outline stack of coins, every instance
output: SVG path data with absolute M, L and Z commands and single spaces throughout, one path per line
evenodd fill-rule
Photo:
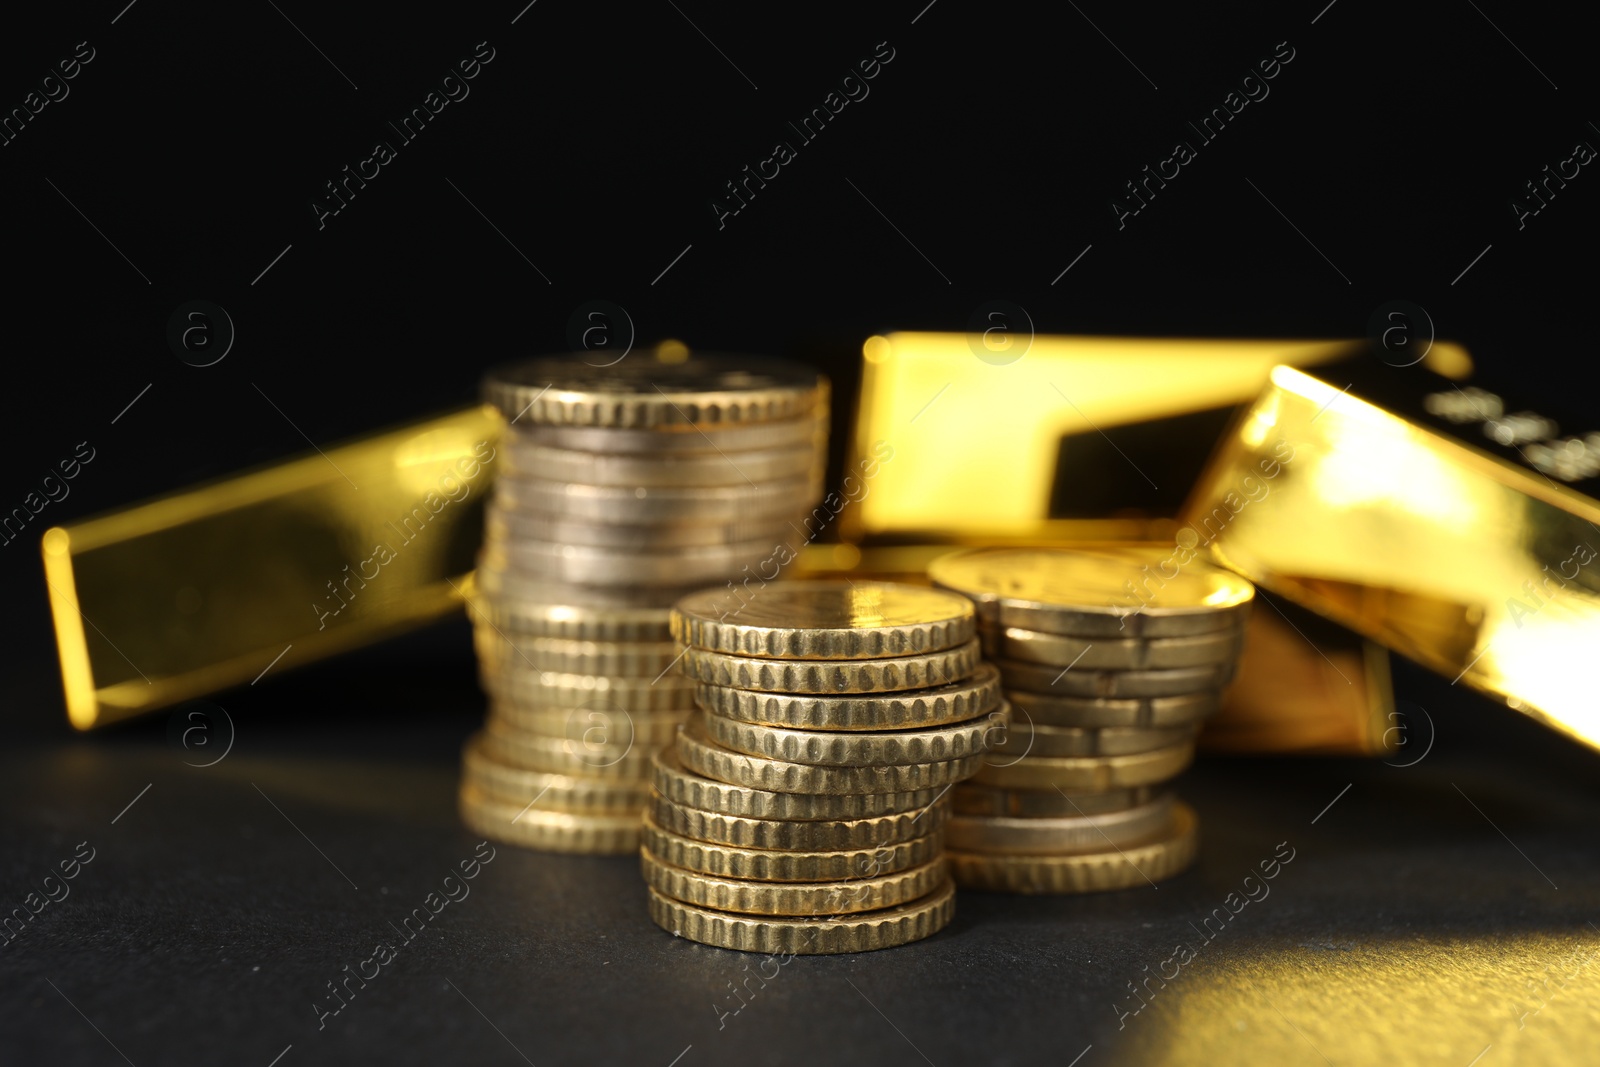
M 691 588 L 738 579 L 792 558 L 796 532 L 821 495 L 828 412 L 828 380 L 799 365 L 750 357 L 633 354 L 609 367 L 592 366 L 588 354 L 532 360 L 489 373 L 485 396 L 508 420 L 477 573 L 473 615 L 482 686 L 490 697 L 489 721 L 466 745 L 460 804 L 463 819 L 476 831 L 497 840 L 555 851 L 626 854 L 638 849 L 640 816 L 648 799 L 650 762 L 693 709 L 693 683 L 673 670 L 678 653 L 669 628 L 669 606 Z
M 936 933 L 954 916 L 954 890 L 941 855 L 951 787 L 977 771 L 991 737 L 1003 733 L 1007 714 L 995 669 L 981 662 L 972 605 L 961 597 L 926 588 L 875 582 L 806 581 L 761 586 L 742 599 L 713 588 L 684 598 L 672 612 L 673 635 L 684 645 L 683 672 L 699 683 L 695 698 L 702 710 L 681 732 L 675 746 L 657 756 L 641 857 L 652 919 L 665 930 L 705 943 L 738 950 L 808 954 L 855 952 L 903 944 Z
M 1084 892 L 1152 883 L 1188 868 L 1199 850 L 1196 813 L 1176 799 L 1167 784 L 1190 764 L 1200 724 L 1219 707 L 1221 689 L 1233 678 L 1254 589 L 1242 578 L 1199 561 L 1181 546 L 1102 544 L 1050 549 L 982 549 L 942 557 L 928 568 L 935 585 L 972 598 L 985 651 L 998 668 L 1013 712 L 1011 728 L 970 784 L 958 788 L 947 838 L 953 876 L 962 887 L 1026 893 Z

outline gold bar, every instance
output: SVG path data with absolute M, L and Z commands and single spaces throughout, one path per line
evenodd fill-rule
M 460 607 L 481 539 L 483 501 L 492 479 L 502 420 L 491 407 L 474 407 L 45 532 L 41 545 L 70 722 L 82 731 L 338 653 L 416 626 Z
M 1400 372 L 1374 365 L 1321 379 L 1289 367 L 1275 368 L 1268 386 L 1223 441 L 1185 512 L 1185 529 L 1218 560 L 1264 586 L 1582 741 L 1600 748 L 1600 710 L 1587 669 L 1600 642 L 1600 522 L 1600 434 L 1563 438 L 1558 423 L 1479 387 L 1468 390 L 1416 368 Z

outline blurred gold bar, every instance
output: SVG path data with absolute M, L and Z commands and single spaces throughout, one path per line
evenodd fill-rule
M 1600 641 L 1600 505 L 1593 494 L 1600 485 L 1600 434 L 1561 438 L 1558 423 L 1478 387 L 1468 390 L 1416 368 L 1398 373 L 1374 366 L 1321 379 L 1291 367 L 1278 367 L 1268 386 L 1224 440 L 1185 511 L 1185 528 L 1221 562 L 1260 584 L 1451 678 L 1467 684 L 1589 745 L 1600 747 L 1600 708 L 1587 670 Z
M 482 505 L 493 476 L 502 420 L 490 407 L 474 407 L 46 532 L 41 543 L 70 722 L 82 731 L 198 696 L 381 639 L 460 608 L 482 537 Z
M 1203 339 L 1009 335 L 998 342 L 978 334 L 901 332 L 869 338 L 863 345 L 863 381 L 848 471 L 862 470 L 879 441 L 895 451 L 855 493 L 839 518 L 843 535 L 881 562 L 892 544 L 905 559 L 931 557 L 930 545 L 1062 542 L 1111 539 L 1173 542 L 1177 516 L 1207 457 L 1240 410 L 1258 394 L 1274 365 L 1338 367 L 1373 358 L 1367 343 L 1348 340 Z M 1393 750 L 1393 702 L 1386 651 L 1336 627 L 1322 626 L 1314 649 L 1276 612 L 1254 612 L 1239 675 L 1202 742 L 1215 751 L 1386 754 Z M 1425 365 L 1457 379 L 1471 374 L 1472 359 L 1460 345 L 1434 341 Z

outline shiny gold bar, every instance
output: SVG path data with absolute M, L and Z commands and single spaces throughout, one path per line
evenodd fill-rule
M 41 543 L 70 722 L 83 731 L 379 640 L 460 608 L 482 535 L 482 506 L 494 474 L 502 417 L 486 405 L 457 412 L 46 532 Z
M 1277 367 L 1264 391 L 1225 438 L 1185 511 L 1183 529 L 1216 558 L 1262 585 L 1592 746 L 1600 747 L 1600 707 L 1588 672 L 1600 639 L 1600 478 L 1600 433 L 1581 436 L 1478 386 L 1468 390 L 1416 368 L 1392 372 L 1377 366 L 1320 378 L 1290 367 Z

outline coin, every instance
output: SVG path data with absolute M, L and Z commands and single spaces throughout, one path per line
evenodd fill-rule
M 560 605 L 591 613 L 659 611 L 663 626 L 666 626 L 670 607 L 684 595 L 702 587 L 693 586 L 626 589 L 571 584 L 509 570 L 489 554 L 480 553 L 473 578 L 481 599 L 487 599 L 501 609 L 511 610 L 523 605 Z M 598 634 L 554 634 L 553 636 L 602 636 Z
M 530 540 L 605 548 L 660 552 L 668 549 L 715 546 L 754 541 L 775 542 L 795 532 L 787 519 L 779 517 L 755 520 L 690 524 L 630 524 L 578 521 L 544 515 L 506 512 L 492 506 L 486 509 L 485 534 L 487 543 L 500 544 Z
M 484 400 L 497 407 L 513 426 L 552 425 L 633 429 L 672 425 L 692 427 L 732 426 L 798 417 L 826 403 L 828 380 L 805 366 L 781 360 L 742 355 L 694 354 L 685 359 L 669 361 L 644 351 L 611 365 L 597 366 L 583 353 L 535 358 L 496 367 L 484 377 Z
M 1168 793 L 1147 804 L 1111 813 L 1055 817 L 955 816 L 945 829 L 948 848 L 958 851 L 998 854 L 1059 855 L 1101 852 L 1143 844 L 1168 830 L 1172 821 L 1173 796 Z
M 728 815 L 770 820 L 854 820 L 927 809 L 937 801 L 942 790 L 933 788 L 889 793 L 848 795 L 813 795 L 758 789 L 723 782 L 694 773 L 682 764 L 677 747 L 673 746 L 656 753 L 652 760 L 651 779 L 657 791 L 670 800 L 688 807 Z
M 1004 765 L 985 763 L 973 777 L 974 783 L 1004 788 L 1049 790 L 1058 789 L 1074 793 L 1150 784 L 1167 780 L 1182 772 L 1192 761 L 1195 743 L 1188 741 L 1168 747 L 1130 755 L 1093 757 L 1025 757 Z
M 1221 693 L 1214 689 L 1174 696 L 1146 698 L 1115 698 L 1052 696 L 1017 690 L 1007 690 L 1005 696 L 1013 706 L 1013 720 L 1018 721 L 1025 717 L 1040 725 L 1092 728 L 1113 727 L 1156 728 L 1197 724 L 1217 711 L 1221 702 Z
M 694 487 L 608 487 L 507 475 L 496 478 L 496 499 L 502 508 L 567 521 L 636 524 L 663 523 L 724 523 L 796 515 L 821 496 L 821 479 L 813 476 L 773 481 L 756 486 Z
M 755 756 L 817 766 L 858 767 L 888 764 L 919 764 L 966 758 L 988 751 L 992 739 L 1004 737 L 1010 713 L 1009 706 L 1003 704 L 985 716 L 950 725 L 881 732 L 842 732 L 798 730 L 785 727 L 751 723 L 707 713 L 704 722 L 709 739 L 725 748 Z
M 641 847 L 641 869 L 648 885 L 660 894 L 685 903 L 726 912 L 797 917 L 841 915 L 892 907 L 927 895 L 949 879 L 942 859 L 878 877 L 815 883 L 777 883 L 721 878 L 668 865 Z
M 480 627 L 475 631 L 474 641 L 481 663 L 491 668 L 519 664 L 533 669 L 576 674 L 597 674 L 653 678 L 673 665 L 679 654 L 678 648 L 671 642 L 642 642 L 600 641 L 524 635 L 501 634 Z
M 1136 698 L 1184 695 L 1223 688 L 1232 679 L 1236 665 L 1232 662 L 1206 667 L 1177 668 L 1166 670 L 1082 671 L 1009 660 L 996 660 L 1005 688 L 1052 695 L 1111 698 Z
M 939 831 L 949 817 L 949 802 L 941 801 L 913 811 L 852 820 L 813 819 L 803 820 L 759 819 L 723 814 L 690 807 L 656 793 L 650 800 L 648 810 L 653 821 L 664 830 L 695 840 L 747 848 L 787 851 L 831 851 L 879 847 Z
M 517 730 L 498 720 L 489 720 L 480 735 L 481 750 L 491 758 L 512 766 L 548 772 L 596 777 L 641 779 L 647 776 L 650 758 L 657 748 L 630 740 L 618 744 L 580 738 L 550 737 Z
M 522 601 L 497 601 L 481 593 L 471 600 L 471 613 L 476 623 L 487 626 L 508 640 L 516 633 L 579 640 L 653 641 L 671 639 L 667 609 L 642 608 L 630 609 L 594 609 L 569 604 Z
M 1070 664 L 1075 670 L 1113 669 L 1118 670 L 1143 670 L 1211 666 L 1237 660 L 1245 637 L 1242 629 L 1219 630 L 1212 633 L 1182 637 L 1113 639 L 1076 637 L 1010 627 L 984 632 L 984 651 L 993 658 L 1063 667 Z
M 1195 739 L 1198 727 L 1189 725 L 1155 728 L 1125 727 L 1083 728 L 1050 726 L 1031 723 L 1023 714 L 1014 713 L 1010 728 L 1005 731 L 1002 738 L 991 739 L 990 750 L 997 762 L 1004 762 L 1010 757 L 1083 757 L 1127 755 L 1170 746 Z
M 484 545 L 485 557 L 532 576 L 546 576 L 559 581 L 602 586 L 678 586 L 685 582 L 710 582 L 738 572 L 741 567 L 754 566 L 773 554 L 779 542 L 770 539 L 732 544 L 680 548 L 664 552 L 641 552 L 521 539 L 513 542 Z
M 731 486 L 798 478 L 809 475 L 819 462 L 818 451 L 811 442 L 787 448 L 737 452 L 720 451 L 707 454 L 660 453 L 624 455 L 569 450 L 513 441 L 502 453 L 500 469 L 503 473 L 595 485 L 624 486 Z
M 592 814 L 626 814 L 638 816 L 649 802 L 649 787 L 644 783 L 528 770 L 502 763 L 485 754 L 475 734 L 463 748 L 463 781 L 492 799 L 520 805 L 535 804 L 544 809 Z
M 1180 802 L 1175 804 L 1169 830 L 1158 840 L 1119 851 L 1066 856 L 989 855 L 951 850 L 946 853 L 955 880 L 961 888 L 1026 894 L 1047 893 L 1080 893 L 1140 886 L 1169 878 L 1190 866 L 1199 852 L 1198 820 L 1191 808 Z
M 490 720 L 503 723 L 515 731 L 569 739 L 580 750 L 591 744 L 615 744 L 633 741 L 656 749 L 672 741 L 690 712 L 621 712 L 598 708 L 581 709 L 569 708 L 528 707 L 497 701 L 490 704 Z
M 861 693 L 909 690 L 949 684 L 971 676 L 980 660 L 978 643 L 975 639 L 946 650 L 915 655 L 866 660 L 783 660 L 738 656 L 688 647 L 680 664 L 684 676 L 709 684 L 769 692 L 815 694 Z
M 497 800 L 470 785 L 463 785 L 459 795 L 460 816 L 469 830 L 500 842 L 549 851 L 594 854 L 624 854 L 637 850 L 640 838 L 638 814 L 585 814 L 537 809 Z
M 1052 817 L 1093 815 L 1124 810 L 1150 802 L 1162 792 L 1160 785 L 1135 786 L 1101 791 L 1064 793 L 1053 789 L 1003 789 L 963 783 L 951 790 L 953 810 L 958 814 L 982 816 Z
M 879 846 L 831 851 L 786 851 L 746 848 L 696 841 L 663 829 L 646 816 L 642 822 L 641 842 L 648 851 L 672 866 L 722 877 L 775 882 L 825 882 L 879 876 L 927 863 L 937 858 L 943 842 L 937 833 Z
M 736 753 L 709 742 L 699 715 L 690 720 L 678 737 L 677 751 L 685 768 L 721 781 L 768 791 L 835 795 L 901 792 L 939 787 L 974 776 L 983 761 L 982 755 L 947 761 L 906 765 L 881 765 L 866 767 L 820 767 Z
M 700 684 L 696 691 L 696 702 L 707 710 L 729 718 L 809 730 L 879 730 L 936 726 L 972 719 L 995 709 L 1000 702 L 999 673 L 991 664 L 980 663 L 972 675 L 964 680 L 930 688 L 882 694 L 831 696 L 763 693 L 729 687 Z
M 702 427 L 680 424 L 662 425 L 646 430 L 526 424 L 520 420 L 508 427 L 504 438 L 511 449 L 526 444 L 607 454 L 663 453 L 684 454 L 750 451 L 804 445 L 825 446 L 829 420 L 829 412 L 824 405 L 801 417 L 734 426 Z
M 541 671 L 513 665 L 480 671 L 480 680 L 492 697 L 527 706 L 589 708 L 623 712 L 688 710 L 693 707 L 693 682 L 669 671 L 656 679 L 634 678 Z
M 1197 559 L 1193 547 L 1127 543 L 1086 544 L 1055 548 L 991 548 L 960 552 L 934 560 L 927 572 L 936 586 L 962 593 L 976 601 L 981 616 L 992 624 L 1093 638 L 1176 637 L 1239 628 L 1253 598 L 1254 588 L 1247 580 Z
M 788 581 L 767 587 L 731 614 L 717 591 L 708 590 L 685 597 L 673 609 L 673 633 L 681 642 L 710 651 L 750 657 L 811 660 L 854 660 L 926 654 L 965 644 L 973 637 L 975 616 L 971 604 L 961 596 L 902 583 L 810 580 Z
M 700 943 L 741 951 L 800 955 L 853 953 L 897 946 L 928 937 L 948 924 L 954 915 L 955 900 L 953 884 L 947 882 L 926 897 L 894 907 L 862 913 L 839 919 L 823 919 L 750 917 L 703 908 L 673 900 L 650 888 L 649 910 L 652 920 L 664 930 Z

